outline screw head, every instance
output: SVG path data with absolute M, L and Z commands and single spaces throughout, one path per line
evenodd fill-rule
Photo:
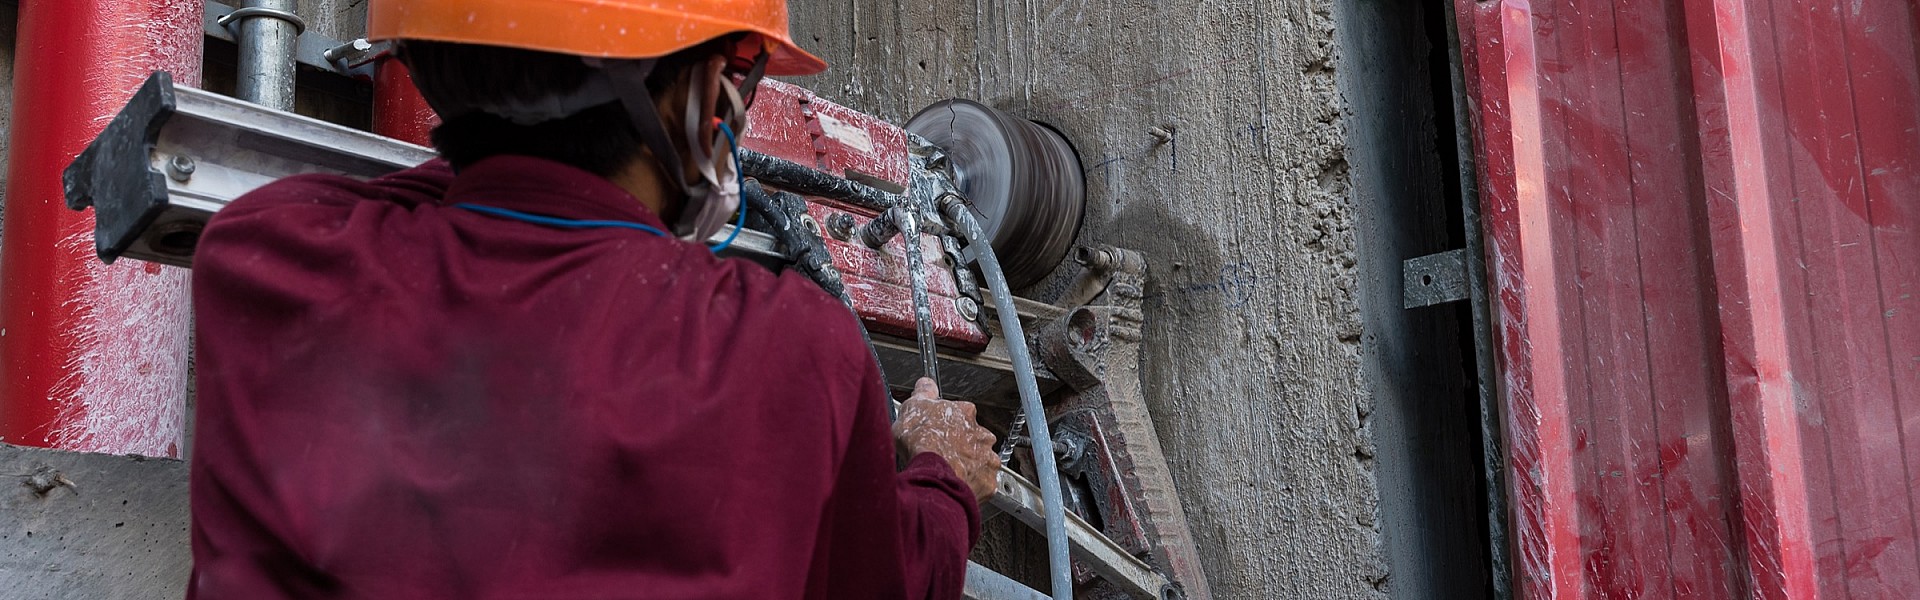
M 167 164 L 167 169 L 169 177 L 180 182 L 185 182 L 189 180 L 196 169 L 196 165 L 192 158 L 182 155 L 176 155 L 171 158 Z
M 962 297 L 956 299 L 956 307 L 961 316 L 968 321 L 977 321 L 979 317 L 979 306 L 971 297 Z
M 841 241 L 846 241 L 850 239 L 856 226 L 855 219 L 851 215 L 835 212 L 828 217 L 825 229 L 827 235 Z

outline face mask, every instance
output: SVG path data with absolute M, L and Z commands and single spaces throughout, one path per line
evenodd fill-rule
M 739 91 L 727 77 L 719 77 L 718 85 L 721 92 L 719 113 L 714 119 L 715 135 L 702 140 L 703 123 L 700 117 L 705 99 L 702 91 L 708 89 L 710 73 L 703 68 L 695 71 L 685 110 L 684 136 L 701 181 L 687 187 L 689 192 L 675 228 L 675 233 L 690 241 L 704 242 L 723 228 L 740 207 L 741 178 L 732 139 L 745 129 L 745 107 Z M 722 125 L 729 134 L 721 135 Z

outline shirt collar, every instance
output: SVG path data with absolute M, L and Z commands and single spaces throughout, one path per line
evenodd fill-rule
M 445 193 L 443 204 L 469 203 L 567 219 L 584 220 L 618 220 L 640 223 L 665 231 L 667 227 L 662 220 L 636 198 L 607 179 L 559 162 L 527 156 L 503 155 L 483 159 L 461 170 Z

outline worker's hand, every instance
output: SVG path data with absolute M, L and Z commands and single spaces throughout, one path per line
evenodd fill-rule
M 896 441 L 909 457 L 924 452 L 932 452 L 944 458 L 960 478 L 968 484 L 981 503 L 991 497 L 997 486 L 999 460 L 992 446 L 996 436 L 977 423 L 975 406 L 968 402 L 942 400 L 934 380 L 923 378 L 918 381 L 911 397 L 899 407 L 897 420 L 893 430 Z

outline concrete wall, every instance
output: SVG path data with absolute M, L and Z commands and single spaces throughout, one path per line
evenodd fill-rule
M 1388 579 L 1377 507 L 1370 399 L 1361 378 L 1362 329 L 1356 298 L 1356 253 L 1347 150 L 1349 135 L 1337 86 L 1333 7 L 1331 0 L 1105 1 L 954 0 L 928 3 L 827 0 L 792 0 L 797 39 L 835 65 L 829 73 L 800 81 L 832 99 L 899 121 L 939 98 L 968 97 L 1055 126 L 1076 144 L 1087 170 L 1091 205 L 1083 238 L 1143 250 L 1152 260 L 1144 375 L 1156 420 L 1217 594 L 1224 598 L 1369 598 L 1382 596 Z M 1148 128 L 1172 125 L 1172 142 L 1158 145 Z
M 7 178 L 7 171 L 4 167 L 11 135 L 13 67 L 18 5 L 9 3 L 0 3 L 0 195 L 4 195 Z M 4 220 L 4 203 L 0 201 L 0 220 Z

